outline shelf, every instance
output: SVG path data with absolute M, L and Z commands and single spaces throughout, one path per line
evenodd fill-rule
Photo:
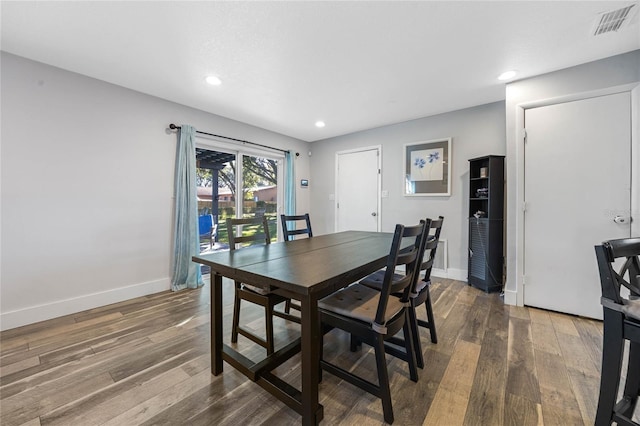
M 469 187 L 468 208 L 469 242 L 468 273 L 467 283 L 487 292 L 500 291 L 503 285 L 504 248 L 504 156 L 495 156 L 491 155 L 469 160 Z M 480 210 L 484 214 L 478 218 L 473 215 Z M 481 173 L 487 175 L 481 177 Z

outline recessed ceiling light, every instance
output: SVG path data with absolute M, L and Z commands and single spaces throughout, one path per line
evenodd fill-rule
M 500 80 L 502 81 L 511 79 L 516 76 L 517 72 L 515 70 L 511 70 L 509 71 L 503 72 L 502 74 L 498 76 L 498 80 Z
M 315 124 L 316 127 L 321 128 L 325 127 L 325 123 L 322 121 L 317 121 Z
M 221 84 L 221 80 L 217 77 L 212 75 L 205 78 L 207 79 L 205 80 L 208 84 L 216 86 Z

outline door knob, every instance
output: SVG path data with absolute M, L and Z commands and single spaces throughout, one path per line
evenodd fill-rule
M 371 215 L 375 217 L 376 215 L 377 217 L 377 213 L 376 212 L 372 212 Z
M 627 217 L 619 215 L 618 215 L 613 218 L 614 223 L 623 224 L 630 223 L 631 221 L 631 217 Z

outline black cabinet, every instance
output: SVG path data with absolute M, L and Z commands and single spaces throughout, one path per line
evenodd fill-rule
M 503 286 L 503 274 L 504 254 L 503 250 L 504 214 L 504 156 L 490 155 L 469 160 L 470 165 L 469 178 L 469 246 L 468 269 L 468 283 L 486 292 L 501 291 Z

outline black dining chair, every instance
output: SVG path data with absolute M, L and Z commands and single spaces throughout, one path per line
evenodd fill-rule
M 282 214 L 280 215 L 282 226 L 284 241 L 289 241 L 295 238 L 295 236 L 302 235 L 306 235 L 309 237 L 313 236 L 309 214 L 307 213 L 303 215 L 286 215 Z M 300 222 L 305 222 L 302 227 Z
M 267 349 L 268 356 L 274 352 L 273 315 L 299 323 L 300 319 L 296 317 L 274 309 L 275 305 L 288 301 L 286 297 L 273 293 L 268 286 L 262 287 L 255 286 L 235 281 L 235 293 L 232 326 L 232 343 L 237 343 L 239 333 Z M 246 244 L 270 244 L 270 235 L 266 216 L 259 217 L 234 219 L 230 217 L 226 219 L 227 230 L 229 238 L 229 246 L 231 251 L 238 249 L 237 245 Z M 265 308 L 265 339 L 240 326 L 240 309 L 242 300 L 248 301 L 261 306 Z M 244 236 L 238 235 L 236 227 L 250 226 L 254 228 L 252 235 Z
M 603 307 L 603 342 L 601 376 L 599 396 L 595 425 L 602 426 L 615 422 L 619 425 L 639 425 L 632 419 L 640 394 L 640 238 L 627 238 L 607 241 L 595 247 L 602 292 L 601 303 Z M 625 341 L 629 342 L 626 379 L 622 397 L 618 400 L 618 395 L 623 366 Z M 617 273 L 613 266 L 617 259 L 625 262 Z M 624 297 L 620 291 L 625 286 L 629 291 L 629 297 Z
M 321 352 L 321 368 L 381 399 L 383 408 L 384 420 L 388 423 L 393 423 L 394 419 L 385 352 L 385 341 L 403 329 L 404 334 L 405 350 L 408 355 L 411 380 L 418 381 L 417 372 L 408 310 L 412 280 L 411 273 L 398 280 L 393 279 L 395 267 L 408 265 L 409 269 L 413 268 L 418 260 L 418 247 L 425 231 L 425 224 L 423 220 L 419 225 L 411 226 L 396 225 L 393 239 L 386 265 L 386 270 L 381 289 L 376 290 L 358 283 L 346 287 L 319 301 L 320 318 L 324 331 L 335 328 L 341 329 L 374 348 L 377 370 L 378 381 L 377 385 L 324 359 Z M 413 246 L 401 251 L 402 238 L 414 238 L 417 243 Z M 394 292 L 404 294 L 400 298 L 391 296 Z
M 444 219 L 442 215 L 438 219 L 430 220 L 430 224 L 429 231 L 423 248 L 426 259 L 421 263 L 419 275 L 423 273 L 422 277 L 417 277 L 416 286 L 411 299 L 411 306 L 412 324 L 416 324 L 429 330 L 431 342 L 437 345 L 437 334 L 430 291 L 431 281 L 431 275 L 436 255 Z M 415 332 L 418 367 L 423 368 L 424 364 L 419 334 L 419 330 L 416 326 Z M 416 309 L 421 305 L 425 306 L 427 321 L 417 318 L 417 313 Z
M 409 309 L 410 323 L 413 328 L 414 347 L 416 351 L 416 360 L 419 368 L 424 368 L 424 360 L 419 330 L 419 326 L 429 329 L 431 342 L 437 344 L 437 334 L 430 291 L 431 279 L 431 274 L 443 224 L 444 217 L 440 215 L 438 219 L 426 219 L 426 231 L 421 244 L 418 267 L 414 274 L 410 301 L 411 305 Z M 369 287 L 378 289 L 382 287 L 385 271 L 380 270 L 363 279 L 360 283 Z M 406 361 L 406 353 L 398 352 L 395 347 L 389 347 L 387 352 Z M 427 321 L 418 318 L 416 309 L 423 304 L 425 305 Z M 387 340 L 396 346 L 404 347 L 404 342 L 399 337 Z M 402 274 L 395 274 L 393 280 L 402 279 Z M 356 350 L 358 342 L 354 341 L 352 345 L 352 350 Z M 401 294 L 395 294 L 396 297 L 401 297 Z M 404 273 L 409 274 L 411 270 Z
M 305 213 L 304 215 L 288 215 L 280 214 L 284 241 L 290 241 L 302 235 L 305 235 L 309 238 L 313 237 L 311 223 L 309 214 Z M 289 315 L 291 308 L 299 311 L 302 309 L 296 300 L 288 299 L 286 302 L 284 312 Z

